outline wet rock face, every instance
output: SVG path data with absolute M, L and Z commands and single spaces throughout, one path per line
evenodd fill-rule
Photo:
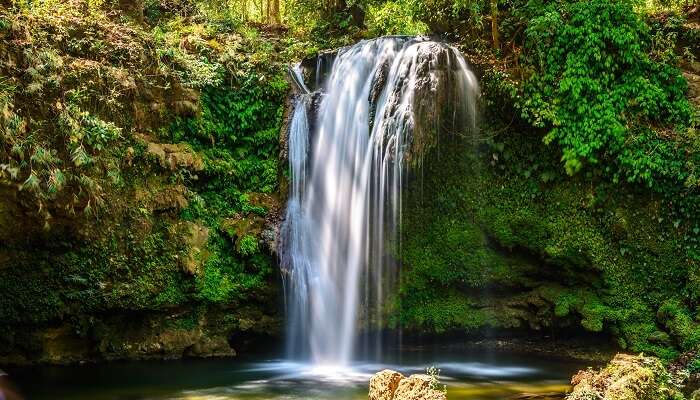
M 571 382 L 574 386 L 572 393 L 566 398 L 569 400 L 588 400 L 592 399 L 607 400 L 669 400 L 683 398 L 674 380 L 658 358 L 651 357 L 617 354 L 607 366 L 599 370 L 590 370 L 580 371 L 573 377 Z
M 394 70 L 396 74 L 387 78 L 385 93 L 386 103 L 383 116 L 376 116 L 377 122 L 383 117 L 384 131 L 388 136 L 398 129 L 405 129 L 407 149 L 404 156 L 404 161 L 411 166 L 439 142 L 440 136 L 459 133 L 464 134 L 475 129 L 476 117 L 476 101 L 479 89 L 475 78 L 456 49 L 443 43 L 433 42 L 418 42 L 406 48 L 407 57 L 403 57 L 399 66 Z
M 90 320 L 91 327 L 79 332 L 70 322 L 31 331 L 16 332 L 11 339 L 14 343 L 9 353 L 0 345 L 0 365 L 27 365 L 39 363 L 54 364 L 67 364 L 123 360 L 141 360 L 222 357 L 232 357 L 250 350 L 256 339 L 267 333 L 279 331 L 278 320 L 262 313 L 253 307 L 224 308 L 210 309 L 199 314 L 193 313 L 187 307 L 171 309 L 161 313 L 134 313 L 127 315 L 116 315 Z
M 332 66 L 338 53 L 338 50 L 333 50 L 320 53 L 318 56 L 305 59 L 301 63 L 301 68 L 304 81 L 309 89 L 313 92 L 323 89 L 323 85 L 331 71 Z
M 383 370 L 372 377 L 370 381 L 369 393 L 368 400 L 447 400 L 445 393 L 434 388 L 435 380 L 431 376 L 419 374 L 413 375 L 406 377 L 396 371 L 388 370 Z
M 479 88 L 476 79 L 457 50 L 445 43 L 427 41 L 423 38 L 399 37 L 398 42 L 402 47 L 403 57 L 397 57 L 400 61 L 384 62 L 374 70 L 369 97 L 369 127 L 371 132 L 377 123 L 381 123 L 380 128 L 385 136 L 385 142 L 392 143 L 391 136 L 398 131 L 405 131 L 406 137 L 403 144 L 407 148 L 403 153 L 405 162 L 413 166 L 423 155 L 437 144 L 441 135 L 450 134 L 466 134 L 475 129 Z M 315 57 L 303 60 L 300 65 L 300 71 L 305 84 L 314 95 L 310 110 L 309 121 L 315 121 L 319 103 L 334 61 L 346 49 L 339 49 L 333 52 L 322 53 Z

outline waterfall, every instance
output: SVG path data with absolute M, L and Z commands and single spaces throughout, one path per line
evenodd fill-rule
M 321 84 L 320 65 L 313 72 L 314 88 L 322 93 L 310 93 L 300 67 L 293 69 L 292 74 L 299 88 L 288 133 L 290 185 L 287 209 L 280 237 L 280 261 L 284 279 L 288 326 L 287 347 L 290 357 L 307 359 L 318 365 L 346 365 L 355 358 L 355 349 L 361 319 L 365 328 L 383 328 L 386 302 L 396 281 L 398 266 L 391 255 L 397 251 L 401 206 L 401 193 L 409 165 L 417 165 L 422 152 L 432 146 L 438 146 L 439 132 L 462 132 L 474 126 L 478 85 L 462 56 L 451 46 L 424 38 L 387 37 L 361 42 L 338 52 L 326 81 Z M 380 351 L 381 343 L 377 340 L 376 350 Z

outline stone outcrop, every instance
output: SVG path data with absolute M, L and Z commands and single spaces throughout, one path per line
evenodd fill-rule
M 683 398 L 672 376 L 663 365 L 659 359 L 642 355 L 617 354 L 608 365 L 599 370 L 591 370 L 580 371 L 572 379 L 573 391 L 566 399 L 571 400 L 588 400 L 592 399 L 605 400 L 667 400 Z
M 370 379 L 369 393 L 368 400 L 446 400 L 446 393 L 436 388 L 437 380 L 429 375 L 417 374 L 406 377 L 395 371 L 386 369 L 376 374 Z
M 700 106 L 700 63 L 696 62 L 694 66 L 692 71 L 684 71 L 683 74 L 686 79 L 688 83 L 688 96 L 689 100 L 697 106 Z M 694 69 L 698 67 L 698 70 Z
M 157 143 L 148 141 L 147 144 L 147 152 L 158 160 L 161 166 L 172 171 L 182 168 L 198 172 L 204 170 L 204 164 L 201 158 L 186 144 L 179 144 Z
M 188 245 L 188 251 L 179 259 L 182 267 L 183 271 L 192 276 L 198 275 L 208 257 L 207 244 L 209 237 L 209 229 L 205 226 L 192 222 L 186 221 L 179 224 L 183 227 L 185 243 Z
M 404 378 L 403 375 L 395 371 L 389 370 L 388 369 L 379 372 L 372 377 L 370 381 L 369 394 L 369 400 L 392 400 L 400 381 Z

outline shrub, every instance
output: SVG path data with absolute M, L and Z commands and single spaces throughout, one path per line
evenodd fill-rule
M 671 128 L 688 125 L 691 115 L 691 108 L 685 97 L 686 83 L 679 70 L 673 66 L 652 60 L 649 55 L 651 43 L 649 28 L 635 12 L 631 4 L 625 1 L 591 0 L 544 7 L 530 23 L 526 31 L 526 59 L 533 67 L 534 73 L 525 84 L 525 100 L 522 105 L 523 115 L 536 126 L 551 128 L 544 142 L 560 144 L 563 152 L 562 160 L 568 173 L 576 173 L 587 163 L 596 164 L 609 160 L 623 170 L 621 174 L 626 180 L 654 185 L 656 176 L 671 173 L 675 165 L 672 153 L 677 152 L 678 144 L 665 138 L 674 135 Z M 632 128 L 644 125 L 654 127 L 654 131 Z

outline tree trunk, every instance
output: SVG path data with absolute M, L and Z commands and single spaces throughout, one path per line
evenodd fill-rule
M 271 4 L 272 0 L 266 0 L 266 15 L 265 20 L 268 25 L 272 24 L 271 11 Z
M 498 7 L 497 0 L 490 0 L 491 12 L 491 26 L 493 46 L 494 49 L 500 49 L 500 37 L 498 27 Z
M 280 2 L 280 0 L 272 0 L 272 9 L 273 21 L 275 25 L 280 25 L 281 23 Z

